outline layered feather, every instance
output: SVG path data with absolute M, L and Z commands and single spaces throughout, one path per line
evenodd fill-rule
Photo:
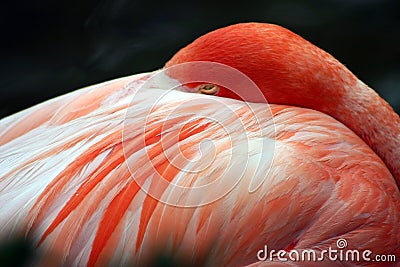
M 130 77 L 87 88 L 42 104 L 0 121 L 0 235 L 4 240 L 20 234 L 34 239 L 37 247 L 46 257 L 39 263 L 60 264 L 65 266 L 145 264 L 150 262 L 158 250 L 183 258 L 192 264 L 220 266 L 239 266 L 257 262 L 257 251 L 267 245 L 274 249 L 323 249 L 334 245 L 337 238 L 346 238 L 351 249 L 371 249 L 375 254 L 396 254 L 399 258 L 400 230 L 400 194 L 391 174 L 379 157 L 353 132 L 332 118 L 317 111 L 281 105 L 251 104 L 235 100 L 167 90 L 157 86 L 141 86 L 151 77 L 150 73 Z

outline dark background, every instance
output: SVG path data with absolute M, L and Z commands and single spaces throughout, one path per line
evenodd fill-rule
M 126 75 L 158 69 L 180 48 L 208 31 L 237 22 L 255 21 L 275 23 L 289 28 L 332 54 L 354 72 L 359 78 L 379 92 L 400 113 L 400 0 L 328 0 L 320 1 L 310 0 L 228 1 L 159 1 L 95 0 L 73 1 L 64 0 L 38 1 L 3 1 L 0 10 L 1 35 L 0 54 L 0 118 L 45 100 L 85 86 Z

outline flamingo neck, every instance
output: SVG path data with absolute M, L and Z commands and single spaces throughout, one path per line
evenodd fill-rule
M 252 79 L 258 86 L 269 103 L 290 105 L 308 108 L 320 111 L 333 117 L 351 129 L 368 144 L 385 163 L 391 172 L 400 188 L 400 118 L 386 102 L 375 92 L 361 81 L 342 64 L 329 54 L 289 30 L 275 25 L 259 23 L 243 23 L 219 29 L 202 36 L 186 47 L 182 49 L 167 62 L 166 67 L 186 62 L 199 61 L 208 61 L 222 63 L 237 69 Z M 218 95 L 224 97 L 237 98 L 239 96 L 222 87 Z M 182 75 L 193 75 L 190 69 L 172 78 L 180 80 Z M 240 99 L 245 101 L 256 102 L 264 102 L 253 99 Z
M 353 88 L 347 89 L 341 100 L 338 104 L 336 109 L 327 110 L 325 112 L 343 123 L 352 130 L 367 143 L 384 162 L 394 177 L 400 190 L 400 119 L 398 114 L 394 112 L 390 105 L 386 102 L 373 90 L 358 79 Z
M 261 85 L 268 86 L 264 93 L 266 97 L 271 96 L 271 103 L 288 104 L 317 110 L 329 115 L 347 126 L 368 144 L 383 161 L 393 175 L 399 189 L 400 189 L 400 117 L 385 100 L 380 97 L 376 92 L 360 80 L 349 70 L 331 55 L 308 42 L 302 44 L 301 48 L 294 48 L 305 53 L 306 60 L 299 58 L 303 55 L 296 54 L 295 58 L 286 61 L 284 69 L 289 73 L 285 77 L 279 76 L 285 81 L 290 81 L 290 83 L 275 81 L 274 85 Z M 280 93 L 272 92 L 273 86 L 279 89 Z

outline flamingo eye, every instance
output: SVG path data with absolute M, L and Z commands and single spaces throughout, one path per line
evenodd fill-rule
M 217 85 L 211 84 L 203 84 L 199 86 L 198 91 L 200 93 L 210 95 L 216 95 L 219 91 L 219 87 Z

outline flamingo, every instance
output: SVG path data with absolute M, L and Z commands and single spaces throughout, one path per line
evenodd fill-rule
M 176 53 L 161 70 L 122 78 L 81 89 L 45 102 L 0 120 L 0 237 L 3 241 L 20 236 L 31 239 L 41 256 L 32 265 L 66 266 L 151 265 L 157 252 L 162 251 L 193 266 L 288 266 L 308 264 L 318 266 L 382 266 L 398 264 L 400 259 L 400 118 L 384 100 L 333 57 L 289 30 L 276 25 L 263 23 L 241 23 L 215 30 L 199 38 Z M 338 240 L 346 242 L 346 250 L 371 251 L 368 259 L 353 261 L 334 260 L 323 255 L 320 262 L 279 261 L 274 258 L 259 259 L 265 246 L 276 251 L 303 251 L 311 249 L 319 253 L 331 247 L 337 249 Z M 395 255 L 391 262 L 373 261 L 375 255 Z

